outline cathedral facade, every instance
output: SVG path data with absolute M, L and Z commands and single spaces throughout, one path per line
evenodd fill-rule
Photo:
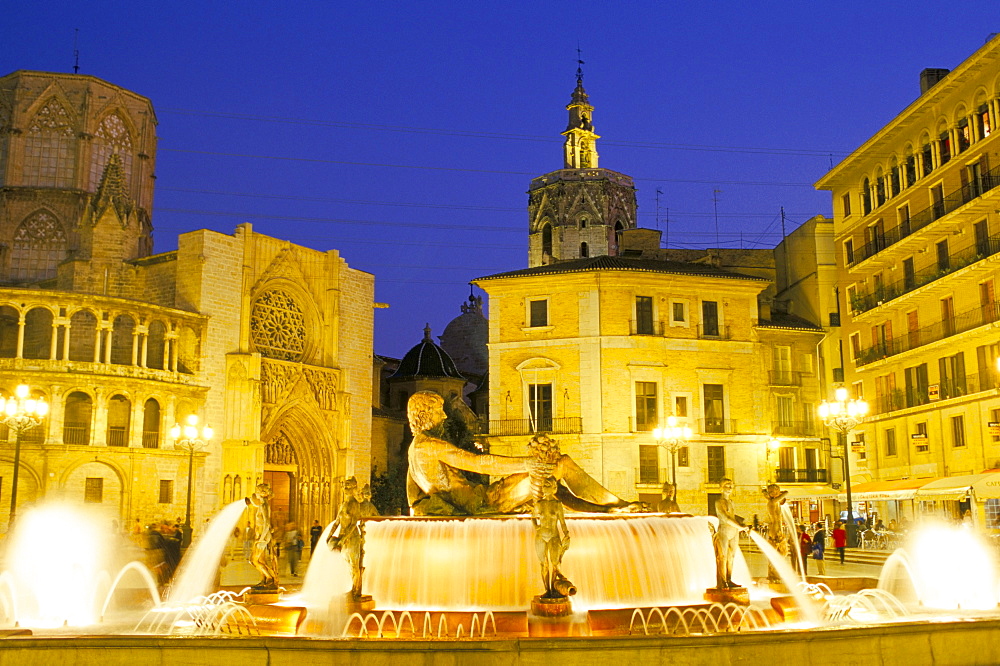
M 21 437 L 18 506 L 54 496 L 98 505 L 111 517 L 131 523 L 184 515 L 191 483 L 193 524 L 266 481 L 276 489 L 276 520 L 326 521 L 333 517 L 339 479 L 355 474 L 366 477 L 369 470 L 373 276 L 350 268 L 336 251 L 320 252 L 253 232 L 251 225 L 240 225 L 232 235 L 203 230 L 180 235 L 176 251 L 153 254 L 151 213 L 156 155 L 156 117 L 149 99 L 91 76 L 19 71 L 0 79 L 0 390 L 7 396 L 21 383 L 52 406 L 47 419 Z M 193 415 L 214 427 L 215 437 L 191 451 L 169 437 L 169 428 Z M 0 514 L 8 509 L 13 478 L 13 434 L 0 429 Z

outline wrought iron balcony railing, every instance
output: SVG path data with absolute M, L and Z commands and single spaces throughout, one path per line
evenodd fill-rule
M 706 418 L 699 421 L 700 432 L 708 434 L 735 434 L 737 431 L 737 421 L 732 419 Z
M 826 483 L 828 475 L 826 469 L 804 469 L 782 468 L 776 468 L 776 483 Z
M 773 423 L 772 433 L 774 436 L 809 437 L 815 436 L 817 432 L 816 423 L 812 420 L 804 420 L 800 421 L 778 421 Z
M 490 420 L 488 434 L 494 436 L 508 436 L 529 435 L 537 433 L 578 433 L 582 431 L 582 417 L 563 417 L 558 418 L 531 420 L 533 419 L 514 419 Z
M 803 373 L 798 371 L 782 370 L 771 370 L 769 373 L 769 381 L 772 386 L 801 386 Z

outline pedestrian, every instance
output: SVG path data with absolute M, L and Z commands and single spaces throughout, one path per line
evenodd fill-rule
M 310 529 L 310 558 L 316 549 L 319 540 L 322 533 L 323 529 L 318 520 L 314 520 L 313 524 Z
M 812 554 L 817 563 L 817 568 L 819 575 L 826 576 L 825 561 L 825 547 L 826 531 L 823 523 L 817 523 L 815 532 L 812 541 Z
M 799 525 L 799 548 L 802 572 L 801 572 L 804 577 L 808 574 L 808 560 L 812 553 L 812 540 L 806 529 L 805 524 Z
M 300 541 L 299 537 L 299 533 L 294 522 L 290 522 L 285 525 L 284 535 L 285 551 L 286 549 L 290 575 L 294 577 L 298 577 L 297 568 L 299 557 L 301 550 L 298 545 Z
M 845 553 L 847 542 L 847 535 L 845 530 L 841 521 L 838 520 L 832 533 L 834 545 L 839 555 L 840 564 L 843 565 L 845 561 Z

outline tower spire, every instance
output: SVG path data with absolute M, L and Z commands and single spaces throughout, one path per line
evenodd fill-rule
M 589 98 L 583 86 L 582 53 L 578 45 L 577 54 L 576 86 L 572 94 L 571 101 L 566 107 L 569 113 L 569 119 L 567 129 L 562 133 L 566 138 L 564 145 L 564 168 L 570 169 L 591 168 L 598 168 L 598 157 L 596 147 L 596 141 L 599 137 L 594 131 L 592 120 L 593 107 L 589 104 Z

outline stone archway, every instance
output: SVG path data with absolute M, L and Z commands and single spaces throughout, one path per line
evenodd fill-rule
M 276 493 L 272 508 L 275 524 L 279 526 L 289 520 L 296 522 L 300 528 L 307 528 L 315 519 L 326 525 L 334 516 L 332 492 L 334 477 L 338 469 L 336 447 L 330 434 L 330 427 L 320 409 L 314 404 L 297 402 L 290 405 L 272 418 L 262 437 L 265 447 L 264 481 L 270 484 Z

